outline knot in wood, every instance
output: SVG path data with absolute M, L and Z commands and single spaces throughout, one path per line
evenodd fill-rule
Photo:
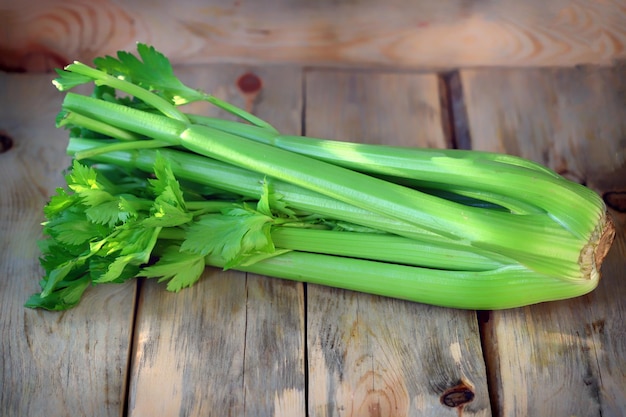
M 603 194 L 603 198 L 606 204 L 606 205 L 619 212 L 626 213 L 626 191 L 610 191 Z
M 3 153 L 9 150 L 13 145 L 13 139 L 5 132 L 4 131 L 0 131 L 0 153 Z
M 243 94 L 252 94 L 256 93 L 260 91 L 262 87 L 262 82 L 260 78 L 254 73 L 249 72 L 244 74 L 239 77 L 236 84 Z
M 441 395 L 440 400 L 443 405 L 453 408 L 461 407 L 470 402 L 473 401 L 475 395 L 471 387 L 464 382 L 460 382 L 459 384 L 453 387 L 448 389 Z

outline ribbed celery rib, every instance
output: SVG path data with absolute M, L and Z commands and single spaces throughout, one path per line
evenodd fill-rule
M 394 264 L 381 264 L 380 262 L 300 252 L 290 252 L 252 265 L 237 267 L 241 270 L 258 274 L 363 292 L 447 307 L 484 310 L 513 308 L 541 302 L 570 298 L 586 294 L 596 287 L 598 279 L 589 279 L 572 283 L 553 277 L 540 274 L 518 265 L 514 265 L 483 272 L 457 271 L 445 271 Z M 208 256 L 206 264 L 220 268 L 224 266 L 224 260 L 217 257 Z
M 570 208 L 588 200 L 593 204 L 601 203 L 598 195 L 584 186 L 568 181 L 544 166 L 519 157 L 487 152 L 398 147 L 326 140 L 304 137 L 282 135 L 234 122 L 189 114 L 189 120 L 227 132 L 236 132 L 246 138 L 359 171 L 399 178 L 405 184 L 453 191 L 457 187 L 464 187 L 475 192 L 487 192 L 491 197 L 489 201 L 509 207 L 506 202 L 508 198 L 520 205 L 527 204 L 542 209 L 581 237 L 587 235 L 591 227 L 588 216 Z M 503 199 L 498 201 L 497 194 Z

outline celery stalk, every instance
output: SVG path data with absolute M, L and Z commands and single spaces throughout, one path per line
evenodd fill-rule
M 272 231 L 272 239 L 276 247 L 300 251 L 374 260 L 385 262 L 445 270 L 483 271 L 496 269 L 512 261 L 496 254 L 478 250 L 470 251 L 465 247 L 457 244 L 440 242 L 436 244 L 423 242 L 418 240 L 387 234 L 338 231 L 300 228 L 286 226 L 279 227 Z
M 316 159 L 201 125 L 189 125 L 180 121 L 88 97 L 68 94 L 64 102 L 65 111 L 75 111 L 118 127 L 178 146 L 182 146 L 191 151 L 279 179 L 343 202 L 397 220 L 402 220 L 445 238 L 461 241 L 485 250 L 498 251 L 542 273 L 574 280 L 582 279 L 578 264 L 580 248 L 587 244 L 587 240 L 604 213 L 602 200 L 592 199 L 573 214 L 562 214 L 573 211 L 546 197 L 550 203 L 548 215 L 518 215 L 468 207 Z M 477 174 L 480 178 L 506 179 L 508 186 L 521 192 L 535 188 L 543 191 L 545 195 L 558 195 L 564 203 L 582 203 L 582 199 L 568 199 L 570 186 L 560 186 L 559 180 L 540 172 L 515 165 L 502 164 L 495 170 Z M 479 170 L 471 161 L 446 156 L 446 151 L 440 150 L 443 163 L 452 165 L 441 172 L 451 176 Z M 544 182 L 536 182 L 537 177 L 543 177 Z M 442 163 L 436 162 L 430 166 L 439 167 Z M 564 220 L 568 215 L 574 220 Z M 529 172 L 526 176 L 518 171 Z M 486 165 L 491 169 L 489 160 Z
M 340 288 L 440 306 L 465 309 L 492 310 L 512 308 L 543 302 L 563 299 L 580 296 L 590 292 L 597 286 L 599 279 L 595 274 L 593 278 L 572 283 L 552 276 L 543 275 L 518 265 L 508 266 L 493 270 L 481 272 L 463 271 L 445 271 L 327 255 L 298 252 L 289 252 L 279 256 L 263 260 L 251 265 L 236 268 L 243 271 L 280 278 Z M 224 264 L 223 259 L 210 255 L 206 260 L 207 265 L 221 268 Z
M 140 59 L 127 52 L 95 59 L 96 69 L 75 61 L 53 82 L 61 92 L 92 81 L 99 87 L 93 98 L 67 92 L 57 124 L 73 131 L 67 150 L 76 159 L 67 177 L 68 189 L 60 189 L 44 210 L 48 221 L 43 224 L 49 239 L 44 242 L 42 293 L 31 298 L 26 305 L 61 310 L 75 305 L 89 282 L 120 282 L 136 276 L 159 277 L 174 292 L 191 285 L 200 277 L 205 264 L 456 308 L 501 309 L 578 296 L 591 291 L 598 284 L 600 266 L 615 234 L 602 199 L 590 189 L 566 180 L 548 168 L 522 158 L 486 152 L 392 147 L 283 135 L 265 121 L 214 96 L 188 87 L 177 79 L 167 58 L 150 46 L 138 44 Z M 183 113 L 177 106 L 199 100 L 207 101 L 242 119 L 245 123 Z M 156 258 L 157 263 L 145 266 L 146 260 Z M 130 96 L 117 99 L 116 90 Z M 90 165 L 82 165 L 76 160 L 85 159 Z M 89 139 L 91 133 L 105 139 Z

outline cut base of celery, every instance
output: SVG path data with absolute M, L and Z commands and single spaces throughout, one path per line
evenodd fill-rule
M 580 254 L 579 263 L 584 277 L 590 280 L 599 280 L 600 276 L 600 270 L 602 263 L 607 255 L 613 242 L 616 233 L 614 224 L 611 217 L 610 213 L 606 212 L 599 222 L 596 228 L 592 234 L 587 245 L 583 247 Z

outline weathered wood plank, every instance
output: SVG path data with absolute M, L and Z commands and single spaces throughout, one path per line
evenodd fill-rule
M 307 343 L 309 354 L 309 414 L 317 416 L 349 416 L 372 415 L 399 416 L 433 416 L 456 415 L 458 410 L 442 405 L 441 398 L 446 390 L 464 382 L 474 394 L 474 400 L 464 407 L 465 415 L 485 416 L 490 414 L 485 372 L 475 314 L 471 312 L 440 308 L 313 285 L 307 285 Z M 437 77 L 432 75 L 369 73 L 352 73 L 332 71 L 310 71 L 306 78 L 305 128 L 308 135 L 363 142 L 444 147 L 446 142 L 442 128 Z
M 259 416 L 294 417 L 306 415 L 305 388 L 304 328 L 305 324 L 304 311 L 304 293 L 302 284 L 290 282 L 283 282 L 252 274 L 247 274 L 247 297 L 246 348 L 244 375 L 244 389 L 246 404 L 245 416 Z
M 176 415 L 196 416 L 223 415 L 293 416 L 304 415 L 305 406 L 304 333 L 304 305 L 302 284 L 235 272 L 221 272 L 210 268 L 198 284 L 177 294 L 167 293 L 164 287 L 154 282 L 146 282 L 141 292 L 129 403 L 129 416 Z M 302 102 L 301 69 L 276 67 L 258 69 L 229 65 L 178 68 L 176 72 L 188 84 L 208 91 L 240 106 L 252 107 L 256 114 L 264 118 L 286 133 L 299 133 Z M 247 72 L 259 77 L 264 87 L 254 101 L 249 103 L 236 84 L 239 77 Z M 207 104 L 195 103 L 189 110 L 205 114 L 222 114 Z
M 617 67 L 602 69 L 591 67 L 583 67 L 574 69 L 543 69 L 484 71 L 462 71 L 462 79 L 473 149 L 487 149 L 521 155 L 549 166 L 562 174 L 580 182 L 591 183 L 624 166 L 626 162 L 626 88 L 623 81 L 626 74 L 626 67 Z
M 505 416 L 526 415 L 556 415 L 617 416 L 626 413 L 626 403 L 623 390 L 626 385 L 626 373 L 624 369 L 626 326 L 626 259 L 624 213 L 612 210 L 617 226 L 618 238 L 602 267 L 603 277 L 597 289 L 587 296 L 571 300 L 494 313 L 486 327 L 486 346 L 492 346 L 488 354 L 500 414 Z M 477 149 L 500 151 L 520 155 L 540 162 L 573 179 L 581 181 L 605 195 L 605 199 L 614 198 L 612 205 L 619 210 L 619 200 L 626 190 L 626 87 L 623 68 L 578 68 L 580 69 L 541 71 L 532 70 L 462 71 L 461 76 L 473 146 Z
M 0 153 L 0 321 L 0 416 L 19 416 L 83 415 L 109 417 L 122 415 L 126 387 L 127 367 L 135 299 L 135 283 L 105 286 L 87 291 L 80 305 L 73 310 L 61 313 L 27 309 L 22 305 L 30 295 L 39 290 L 38 282 L 43 272 L 38 263 L 39 252 L 36 242 L 40 239 L 44 205 L 56 187 L 63 185 L 62 171 L 70 164 L 65 152 L 67 133 L 54 128 L 54 119 L 60 108 L 62 97 L 51 85 L 51 75 L 32 76 L 0 74 L 0 132 L 13 139 L 13 146 Z
M 618 233 L 613 247 L 603 264 L 603 283 L 589 298 L 589 313 L 585 323 L 584 334 L 590 345 L 588 354 L 592 363 L 595 359 L 598 368 L 597 373 L 591 372 L 595 379 L 590 379 L 593 385 L 591 389 L 598 388 L 596 393 L 601 416 L 621 416 L 626 415 L 626 368 L 625 364 L 626 352 L 626 232 L 626 212 L 611 211 Z
M 132 48 L 137 40 L 156 45 L 179 63 L 234 62 L 273 62 L 324 65 L 382 65 L 406 68 L 445 68 L 491 66 L 610 64 L 613 60 L 626 58 L 626 7 L 621 0 L 598 1 L 564 0 L 550 2 L 509 0 L 496 2 L 470 2 L 463 0 L 440 2 L 404 0 L 385 1 L 365 0 L 346 2 L 275 1 L 231 2 L 192 0 L 173 2 L 162 0 L 147 3 L 140 1 L 115 1 L 59 0 L 43 2 L 30 0 L 18 2 L 5 2 L 0 8 L 3 24 L 3 35 L 0 39 L 0 65 L 6 68 L 37 70 L 58 66 L 76 59 L 90 61 L 97 55 Z
M 242 415 L 244 410 L 243 374 L 246 320 L 246 287 L 245 274 L 236 272 L 221 273 L 211 270 L 190 290 L 176 294 L 166 292 L 163 287 L 149 281 L 141 290 L 136 329 L 136 349 L 133 353 L 129 405 L 129 416 L 182 415 L 194 416 L 219 414 L 224 415 Z

